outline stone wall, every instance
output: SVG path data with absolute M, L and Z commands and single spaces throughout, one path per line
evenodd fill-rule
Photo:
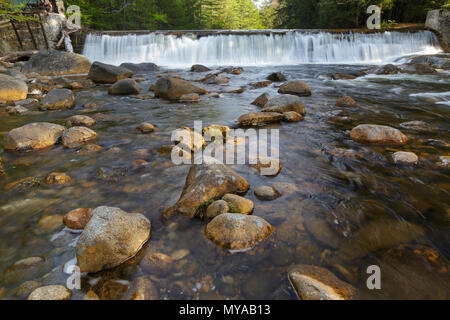
M 430 29 L 438 33 L 441 45 L 446 52 L 450 52 L 450 10 L 440 9 L 442 10 L 433 10 L 428 12 L 425 26 Z

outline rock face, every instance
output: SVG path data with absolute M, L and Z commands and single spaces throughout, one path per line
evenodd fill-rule
M 221 247 L 231 250 L 242 250 L 251 249 L 268 237 L 273 231 L 275 228 L 263 219 L 259 217 L 240 214 L 224 213 L 213 219 L 205 228 L 206 237 Z
M 278 96 L 269 100 L 265 105 L 262 111 L 265 112 L 276 112 L 281 113 L 290 111 L 294 111 L 302 115 L 306 115 L 306 110 L 302 103 L 301 99 L 297 96 L 288 94 L 284 95 Z
M 118 208 L 102 206 L 97 208 L 92 211 L 92 216 L 81 235 L 77 243 L 76 250 L 77 263 L 80 268 L 81 272 L 89 272 L 91 273 L 115 267 L 134 256 L 150 237 L 151 223 L 146 217 L 139 213 L 128 213 Z
M 52 89 L 41 102 L 40 109 L 43 110 L 52 110 L 65 109 L 69 109 L 73 107 L 75 103 L 75 97 L 72 91 L 68 89 Z
M 435 31 L 439 33 L 442 47 L 446 52 L 450 52 L 450 10 L 446 9 L 442 9 L 440 10 L 433 10 L 428 12 L 426 21 L 425 25 L 426 27 Z
M 71 299 L 72 293 L 70 290 L 63 286 L 59 285 L 51 285 L 42 287 L 36 289 L 29 295 L 28 300 L 67 300 Z
M 32 56 L 24 65 L 22 68 L 22 72 L 26 74 L 29 73 L 37 73 L 43 76 L 70 75 L 68 74 L 84 74 L 88 73 L 91 67 L 91 62 L 85 56 L 78 54 L 67 52 L 52 50 L 45 51 L 40 51 Z
M 238 126 L 242 127 L 255 126 L 260 126 L 271 123 L 279 123 L 281 120 L 283 116 L 281 113 L 273 112 L 258 112 L 254 113 L 250 113 L 242 115 L 238 120 Z
M 17 101 L 21 100 L 26 99 L 28 92 L 28 87 L 24 81 L 15 78 L 4 74 L 0 74 L 0 101 Z
M 113 84 L 123 79 L 129 78 L 134 74 L 131 70 L 121 67 L 117 67 L 112 65 L 106 64 L 99 62 L 94 62 L 91 67 L 88 76 L 88 78 L 92 80 L 97 83 L 108 83 Z
M 257 106 L 263 108 L 270 99 L 271 98 L 269 94 L 268 93 L 264 93 L 256 98 L 252 103 L 252 104 Z
M 175 214 L 180 214 L 192 218 L 195 216 L 199 208 L 212 200 L 221 198 L 228 193 L 245 193 L 250 187 L 246 180 L 224 165 L 216 163 L 212 164 L 205 163 L 200 165 L 192 165 L 190 170 L 187 176 L 185 185 L 180 198 L 176 204 L 165 211 L 164 216 L 169 217 Z
M 358 299 L 358 292 L 353 286 L 339 279 L 332 273 L 326 269 L 319 267 L 308 265 L 297 265 L 289 273 L 289 279 L 297 294 L 300 300 L 349 300 Z
M 207 72 L 211 70 L 205 66 L 197 64 L 192 66 L 190 71 L 193 72 Z
M 293 80 L 295 81 L 291 81 L 284 84 L 279 88 L 278 92 L 282 94 L 290 94 L 300 96 L 310 96 L 311 94 L 311 90 L 310 88 L 305 82 L 297 80 Z
M 79 126 L 75 126 L 64 131 L 62 135 L 62 144 L 67 148 L 73 148 L 84 142 L 95 139 L 97 137 L 97 133 L 94 131 L 88 128 Z
M 154 72 L 159 70 L 158 66 L 156 64 L 152 63 L 142 63 L 138 64 L 130 63 L 123 63 L 119 66 L 122 68 L 125 68 L 134 72 L 134 73 L 145 72 Z
M 353 128 L 350 134 L 351 139 L 358 142 L 365 143 L 391 144 L 397 144 L 401 145 L 406 143 L 409 139 L 399 130 L 388 126 L 378 125 L 364 124 Z
M 7 151 L 23 151 L 21 152 L 31 151 L 48 147 L 56 144 L 59 140 L 65 127 L 55 124 L 43 122 L 38 122 L 25 125 L 21 127 L 12 130 L 6 134 L 4 142 L 4 149 Z
M 135 80 L 131 79 L 122 79 L 117 82 L 108 90 L 109 94 L 116 95 L 122 95 L 139 94 L 141 90 L 141 87 L 137 84 Z
M 180 97 L 184 95 L 193 93 L 202 94 L 206 94 L 209 92 L 204 89 L 194 85 L 187 81 L 182 79 L 174 78 L 160 78 L 156 83 L 154 88 L 155 96 L 160 98 L 167 99 L 180 99 Z

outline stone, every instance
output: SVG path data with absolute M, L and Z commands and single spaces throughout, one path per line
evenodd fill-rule
M 262 218 L 254 216 L 248 215 L 228 213 L 224 213 L 216 217 L 206 226 L 205 231 L 206 237 L 217 245 L 223 248 L 235 251 L 242 251 L 251 249 L 267 238 L 273 231 L 275 228 Z
M 450 167 L 450 156 L 440 156 L 439 159 L 438 165 L 442 167 L 448 167 L 446 168 Z
M 187 147 L 184 149 L 193 151 L 201 149 L 205 144 L 205 141 L 201 133 L 195 131 L 190 128 L 186 127 L 182 127 L 184 128 L 177 129 L 173 134 L 173 141 L 180 144 L 178 145 Z
M 75 104 L 75 97 L 72 91 L 68 89 L 52 89 L 45 97 L 42 101 L 39 108 L 42 110 L 51 110 L 68 109 L 72 108 Z
M 121 281 L 117 279 L 112 279 L 104 282 L 100 290 L 100 299 L 103 300 L 121 300 L 129 288 L 129 284 L 128 281 Z
M 42 276 L 46 272 L 48 268 L 48 264 L 45 258 L 36 256 L 37 257 L 30 257 L 22 259 L 17 261 L 6 269 L 3 273 L 2 277 L 2 281 L 9 284 L 18 283 L 36 278 Z
M 75 74 L 84 74 L 88 73 L 91 67 L 91 63 L 86 56 L 70 52 L 51 50 L 47 50 L 45 51 L 40 51 L 35 54 L 26 62 L 22 68 L 22 73 L 27 74 L 36 73 L 42 76 L 51 76 Z
M 366 124 L 362 124 L 352 129 L 350 135 L 351 139 L 358 142 L 363 143 L 386 144 L 391 144 L 402 145 L 408 142 L 408 138 L 399 130 L 388 126 L 380 125 Z
M 3 161 L 1 157 L 0 159 L 0 177 L 5 176 L 6 176 L 6 172 L 3 165 Z
M 398 67 L 395 66 L 391 64 L 389 64 L 369 70 L 368 73 L 371 74 L 382 75 L 397 74 L 399 71 Z
M 243 115 L 239 117 L 238 122 L 238 126 L 241 127 L 257 126 L 261 126 L 272 123 L 279 123 L 281 120 L 283 116 L 281 113 L 273 112 L 256 112 L 254 113 L 248 113 Z
M 131 285 L 123 297 L 123 300 L 159 300 L 159 293 L 157 288 L 150 278 L 145 276 L 142 276 L 132 281 Z
M 54 185 L 54 184 L 58 185 L 67 184 L 71 184 L 73 181 L 71 177 L 64 173 L 54 172 L 45 177 L 44 182 L 45 184 Z
M 51 215 L 49 216 L 45 216 L 41 218 L 38 222 L 38 226 L 42 231 L 47 232 L 55 231 L 57 229 L 61 227 L 63 219 L 63 217 L 59 215 Z
M 357 78 L 357 76 L 352 74 L 340 73 L 333 75 L 333 79 L 336 80 L 353 80 Z
M 254 88 L 263 88 L 268 86 L 272 84 L 272 81 L 268 80 L 266 81 L 262 81 L 251 83 L 249 84 Z
M 437 69 L 450 70 L 450 56 L 449 56 L 445 54 L 438 54 L 434 55 L 421 55 L 414 57 L 409 61 L 412 63 L 423 64 L 427 64 L 432 66 L 433 68 Z
M 200 100 L 200 96 L 196 93 L 192 93 L 190 94 L 185 94 L 180 97 L 180 101 L 187 101 L 185 102 L 192 101 L 196 101 Z
M 212 219 L 221 214 L 229 212 L 230 210 L 227 202 L 223 200 L 219 200 L 215 201 L 207 207 L 205 219 Z
M 137 64 L 133 63 L 123 63 L 119 66 L 122 68 L 124 68 L 132 71 L 136 73 L 140 72 L 144 72 L 144 73 L 148 72 L 152 72 L 159 71 L 159 69 L 157 65 L 153 63 L 141 63 Z
M 267 102 L 262 111 L 265 112 L 276 112 L 281 113 L 290 111 L 294 111 L 304 116 L 306 114 L 306 110 L 301 100 L 298 96 L 287 94 L 272 98 Z
M 296 265 L 289 273 L 289 279 L 300 300 L 355 300 L 359 298 L 358 291 L 353 286 L 339 279 L 327 269 L 320 267 L 308 265 Z
M 79 208 L 71 211 L 65 214 L 63 218 L 63 222 L 65 226 L 71 229 L 77 230 L 81 230 L 85 228 L 91 217 L 92 209 L 90 208 Z
M 251 163 L 255 163 L 256 164 L 251 164 L 251 166 L 256 168 L 261 175 L 268 176 L 274 176 L 278 175 L 281 171 L 282 170 L 282 166 L 280 160 L 278 159 L 262 155 L 255 156 L 253 155 L 249 155 Z
M 437 74 L 437 71 L 431 66 L 427 64 L 408 63 L 406 64 L 400 65 L 398 68 L 401 73 L 414 74 L 426 75 L 431 74 Z
M 37 281 L 29 280 L 31 281 L 26 281 L 21 284 L 18 288 L 16 294 L 19 298 L 25 299 L 29 296 L 31 292 L 40 287 L 41 287 L 41 283 Z
M 150 253 L 144 256 L 144 257 L 141 261 L 140 265 L 146 272 L 160 276 L 168 275 L 172 271 L 174 264 L 172 258 L 165 254 L 158 252 L 156 253 Z
M 350 97 L 348 96 L 344 96 L 337 101 L 336 106 L 339 107 L 356 107 L 357 105 L 355 101 Z
M 4 149 L 7 151 L 17 151 L 26 152 L 41 149 L 52 146 L 58 142 L 65 128 L 60 125 L 44 122 L 38 122 L 25 125 L 14 129 L 7 133 L 4 140 Z
M 280 72 L 276 72 L 271 74 L 266 78 L 269 80 L 273 82 L 285 82 L 287 80 L 285 76 Z
M 17 79 L 11 76 L 3 74 L 0 74 L 0 101 L 17 101 L 21 100 L 26 99 L 28 92 L 28 86 L 23 80 Z
M 311 94 L 311 90 L 310 88 L 305 82 L 297 80 L 293 80 L 295 81 L 291 81 L 284 84 L 279 88 L 278 92 L 282 94 L 290 94 L 300 96 L 310 96 Z
M 431 132 L 435 130 L 435 128 L 431 125 L 423 121 L 417 120 L 413 121 L 410 121 L 401 123 L 399 126 L 408 130 L 411 130 L 423 132 Z
M 7 113 L 11 115 L 21 115 L 25 114 L 30 111 L 26 108 L 21 106 L 8 106 L 6 109 Z
M 401 152 L 395 152 L 392 156 L 394 163 L 403 164 L 417 164 L 419 160 L 418 156 L 414 153 L 410 152 L 403 152 L 399 151 Z
M 228 193 L 245 193 L 250 187 L 247 181 L 225 165 L 220 163 L 209 163 L 205 162 L 202 164 L 196 164 L 192 165 L 187 176 L 185 185 L 180 198 L 175 205 L 167 209 L 164 213 L 165 218 L 178 214 L 192 218 L 196 216 L 199 208 L 203 205 L 210 203 L 211 200 L 219 199 Z
M 295 184 L 286 182 L 275 182 L 272 186 L 272 188 L 282 196 L 289 195 L 293 194 L 299 191 L 298 187 Z
M 303 224 L 308 232 L 314 237 L 314 239 L 324 246 L 334 249 L 340 248 L 339 247 L 342 242 L 342 239 L 339 235 L 329 224 L 325 219 L 317 215 L 308 212 L 308 210 L 305 210 L 306 213 L 304 219 Z
M 247 215 L 252 213 L 254 209 L 254 203 L 250 200 L 234 194 L 227 194 L 222 197 L 222 200 L 226 201 L 228 205 L 230 210 L 229 212 L 232 213 L 236 213 L 245 214 Z
M 201 87 L 196 86 L 185 80 L 176 78 L 160 78 L 156 83 L 154 88 L 155 96 L 156 97 L 164 99 L 180 99 L 180 97 L 186 94 L 196 93 L 201 95 L 209 92 Z
M 85 126 L 89 127 L 94 125 L 96 122 L 95 120 L 88 116 L 82 115 L 74 115 L 76 116 L 71 116 L 67 121 L 66 123 L 67 127 L 78 126 Z
M 72 148 L 76 147 L 82 143 L 88 141 L 95 139 L 97 137 L 97 133 L 94 131 L 88 128 L 80 126 L 76 126 L 65 130 L 62 134 L 62 143 L 64 147 L 68 148 Z
M 269 186 L 262 186 L 257 188 L 256 188 L 254 192 L 256 197 L 261 200 L 268 201 L 273 200 L 280 197 L 281 195 L 273 188 Z
M 293 111 L 289 111 L 287 112 L 283 112 L 283 121 L 290 122 L 298 122 L 303 120 L 304 119 L 303 117 L 300 113 Z
M 94 62 L 91 67 L 89 71 L 88 78 L 97 83 L 106 83 L 113 84 L 123 79 L 130 78 L 134 74 L 131 70 L 121 67 L 117 67 L 112 65 L 106 64 L 99 62 Z
M 153 125 L 147 122 L 142 122 L 137 128 L 136 126 L 136 130 L 138 130 L 142 133 L 150 133 L 156 131 L 156 127 Z
M 251 104 L 263 108 L 267 103 L 270 99 L 271 98 L 269 94 L 267 93 L 263 93 L 254 100 Z
M 72 293 L 70 290 L 63 286 L 59 285 L 51 285 L 42 287 L 36 289 L 29 295 L 28 300 L 67 300 L 71 299 Z
M 210 141 L 213 136 L 216 140 L 217 139 L 221 136 L 223 138 L 223 142 L 230 138 L 231 130 L 231 128 L 227 126 L 222 125 L 212 124 L 202 129 L 202 133 L 204 138 L 206 141 Z
M 244 92 L 246 90 L 242 87 L 235 87 L 231 86 L 233 87 L 228 87 L 224 88 L 221 92 L 223 93 L 234 94 L 239 94 Z
M 211 76 L 207 76 L 202 82 L 212 85 L 224 85 L 229 83 L 229 78 L 228 78 L 224 76 L 216 75 L 209 75 Z
M 207 72 L 211 70 L 205 66 L 198 64 L 194 65 L 193 65 L 190 70 L 192 72 Z
M 441 45 L 445 52 L 450 52 L 450 9 L 439 9 L 437 10 L 432 10 L 428 12 L 425 24 L 426 27 L 437 32 L 439 35 Z
M 112 268 L 121 264 L 130 258 L 134 257 L 150 237 L 151 223 L 146 217 L 139 213 L 128 213 L 118 208 L 103 206 L 94 209 L 91 214 L 91 218 L 81 234 L 76 246 L 76 251 L 77 263 L 80 268 L 81 272 L 85 272 L 94 273 L 103 270 Z
M 139 94 L 141 90 L 141 88 L 134 79 L 123 79 L 116 82 L 110 89 L 109 87 L 108 93 L 112 95 L 126 95 Z

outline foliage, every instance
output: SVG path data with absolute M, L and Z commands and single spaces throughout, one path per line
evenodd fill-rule
M 22 10 L 24 6 L 24 4 L 18 5 L 14 5 L 8 0 L 0 0 L 0 17 L 4 19 L 8 19 L 14 21 L 20 22 L 27 21 L 33 21 L 37 19 L 33 17 L 31 16 L 27 16 L 22 14 Z

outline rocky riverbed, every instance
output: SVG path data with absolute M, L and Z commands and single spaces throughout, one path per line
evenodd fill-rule
M 449 298 L 449 232 L 450 203 L 449 154 L 450 56 L 444 54 L 404 58 L 393 65 L 306 65 L 270 67 L 208 66 L 197 65 L 187 69 L 172 69 L 148 63 L 141 65 L 127 63 L 119 67 L 96 62 L 92 65 L 85 57 L 69 53 L 39 52 L 28 61 L 5 64 L 0 73 L 0 136 L 3 148 L 0 163 L 0 299 L 348 299 Z M 265 163 L 259 157 L 254 165 L 224 165 L 208 159 L 204 164 L 176 165 L 171 161 L 170 152 L 188 150 L 184 157 L 209 145 L 201 136 L 188 146 L 170 141 L 173 130 L 180 129 L 193 137 L 201 133 L 191 131 L 196 120 L 202 120 L 204 127 L 227 140 L 232 128 L 280 129 L 280 156 L 271 175 L 261 175 Z M 382 267 L 382 290 L 369 290 L 366 285 L 367 269 L 371 264 Z M 66 288 L 75 263 L 81 272 L 81 290 Z

